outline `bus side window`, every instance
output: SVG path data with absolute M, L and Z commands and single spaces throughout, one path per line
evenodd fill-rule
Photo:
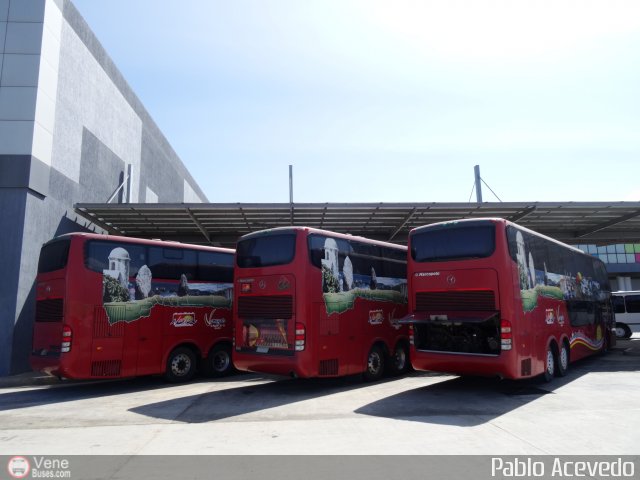
M 198 270 L 196 280 L 201 281 L 207 281 L 233 283 L 233 254 L 212 252 L 198 251 Z
M 566 302 L 571 326 L 582 326 L 594 324 L 596 319 L 594 302 L 582 300 L 569 300 Z
M 627 313 L 640 313 L 640 295 L 628 295 L 623 299 L 625 300 L 626 308 Z
M 186 276 L 187 280 L 194 280 L 197 275 L 197 260 L 195 251 L 172 248 L 156 247 L 149 247 L 148 256 L 148 267 L 150 268 L 154 278 L 158 278 L 176 280 L 180 280 L 182 275 Z
M 624 297 L 615 295 L 612 295 L 611 298 L 614 310 L 614 313 L 619 314 L 621 314 L 626 313 L 625 306 Z

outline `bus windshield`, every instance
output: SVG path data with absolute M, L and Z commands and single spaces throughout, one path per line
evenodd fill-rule
M 495 226 L 491 223 L 482 222 L 475 224 L 454 225 L 440 226 L 418 231 L 412 235 L 411 244 L 411 255 L 413 260 L 419 262 L 432 262 L 450 260 L 460 260 L 489 257 L 495 251 Z
M 273 266 L 287 264 L 291 262 L 295 255 L 295 247 L 296 235 L 293 231 L 292 233 L 262 235 L 239 241 L 237 247 L 237 265 L 241 268 L 247 268 Z

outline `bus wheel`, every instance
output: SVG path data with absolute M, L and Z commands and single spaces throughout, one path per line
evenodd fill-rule
M 166 380 L 173 383 L 184 382 L 189 381 L 195 375 L 196 369 L 196 358 L 194 353 L 191 349 L 184 347 L 179 347 L 171 352 L 167 360 L 165 375 Z
M 569 349 L 567 345 L 563 342 L 559 352 L 557 365 L 556 372 L 555 372 L 558 377 L 562 377 L 566 375 L 569 368 Z
M 388 368 L 390 375 L 400 375 L 408 371 L 410 367 L 409 352 L 407 345 L 401 342 L 396 345 L 393 355 L 390 360 Z
M 619 338 L 629 338 L 632 336 L 632 332 L 630 328 L 626 324 L 622 323 L 616 323 L 615 330 L 616 336 Z
M 549 383 L 553 378 L 555 374 L 556 366 L 556 360 L 555 355 L 553 349 L 550 344 L 547 349 L 545 361 L 544 380 Z
M 366 381 L 377 381 L 383 376 L 385 368 L 385 359 L 384 354 L 382 350 L 378 345 L 374 345 L 369 352 L 367 359 L 366 367 L 364 373 L 364 377 Z
M 231 357 L 231 347 L 227 344 L 216 344 L 211 350 L 205 360 L 204 369 L 205 376 L 216 378 L 229 375 L 234 369 Z

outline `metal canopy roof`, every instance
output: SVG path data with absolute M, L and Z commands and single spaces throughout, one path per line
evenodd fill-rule
M 398 243 L 406 243 L 408 231 L 418 226 L 443 221 L 467 218 L 501 217 L 564 242 L 572 244 L 604 244 L 630 242 L 640 242 L 640 202 L 511 202 L 489 203 L 435 203 L 286 203 L 261 204 L 257 203 L 179 204 L 75 204 L 75 211 L 98 226 L 113 234 L 145 238 L 158 238 L 191 243 L 233 246 L 239 236 L 262 229 L 292 225 L 313 227 Z

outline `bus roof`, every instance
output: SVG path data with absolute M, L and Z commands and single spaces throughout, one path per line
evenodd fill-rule
M 91 239 L 114 242 L 122 242 L 132 244 L 157 245 L 167 247 L 202 250 L 205 251 L 216 251 L 222 253 L 227 253 L 234 254 L 235 250 L 227 248 L 190 244 L 172 241 L 166 241 L 158 239 L 146 239 L 130 237 L 102 234 L 87 232 L 72 232 L 55 237 L 44 244 L 45 245 L 67 238 L 82 237 L 87 239 Z
M 354 240 L 380 246 L 396 248 L 406 251 L 407 247 L 402 245 L 375 240 L 364 237 L 341 233 L 304 226 L 288 226 L 286 227 L 280 227 L 262 230 L 250 233 L 243 236 L 238 239 L 238 242 L 244 240 L 260 236 L 290 232 L 295 232 L 302 231 L 311 234 L 319 234 L 335 238 L 339 238 L 347 240 Z
M 599 259 L 573 246 L 564 243 L 535 231 L 534 231 L 510 221 L 502 218 L 492 217 L 486 217 L 482 218 L 471 218 L 448 221 L 440 222 L 422 226 L 411 230 L 409 233 L 409 237 L 421 231 L 435 227 L 458 224 L 480 222 L 480 223 L 485 222 L 500 223 L 506 226 L 512 226 L 518 229 L 549 241 L 578 253 L 585 255 L 598 260 Z

